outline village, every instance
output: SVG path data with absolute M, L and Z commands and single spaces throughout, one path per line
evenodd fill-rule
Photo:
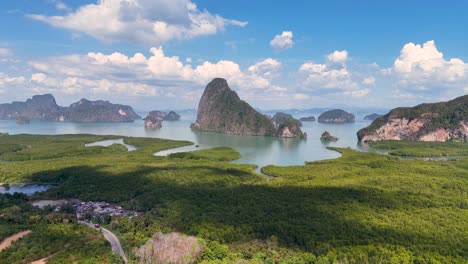
M 65 206 L 71 205 L 75 209 L 77 218 L 79 220 L 87 220 L 106 217 L 107 216 L 118 216 L 132 218 L 140 216 L 142 213 L 134 211 L 124 209 L 120 206 L 100 201 L 83 201 L 76 199 L 70 199 L 68 200 L 42 200 L 33 202 L 32 204 L 40 208 L 44 208 L 47 206 L 51 206 L 55 207 L 54 211 L 58 212 Z

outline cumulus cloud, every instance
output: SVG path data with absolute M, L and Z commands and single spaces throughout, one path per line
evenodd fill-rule
M 376 77 L 370 76 L 368 77 L 367 77 L 362 80 L 362 84 L 367 85 L 375 85 L 376 79 L 374 78 Z
M 27 81 L 25 77 L 21 76 L 11 76 L 6 73 L 2 72 L 0 72 L 0 94 L 4 94 L 6 91 L 9 94 L 14 93 L 12 92 L 22 91 Z
M 401 87 L 409 89 L 423 91 L 425 90 L 430 91 L 434 89 L 447 88 L 453 87 L 457 88 L 462 87 L 462 83 L 466 83 L 468 79 L 468 68 L 467 64 L 458 58 L 445 59 L 442 52 L 437 49 L 435 42 L 431 40 L 424 43 L 423 45 L 411 43 L 406 44 L 401 50 L 399 57 L 395 60 L 392 68 L 386 71 L 394 75 L 398 80 Z
M 171 40 L 183 40 L 205 35 L 211 35 L 223 30 L 230 25 L 243 27 L 247 25 L 247 22 L 223 18 L 206 10 L 199 10 L 195 3 L 190 0 L 101 0 L 94 4 L 89 4 L 80 7 L 75 11 L 63 16 L 49 16 L 37 14 L 28 15 L 31 18 L 53 26 L 87 34 L 97 39 L 108 42 L 119 41 L 135 42 L 146 45 L 159 45 Z
M 348 52 L 345 50 L 341 51 L 335 51 L 327 56 L 328 61 L 334 63 L 340 63 L 342 64 L 346 62 L 348 58 Z
M 85 55 L 75 54 L 44 59 L 29 62 L 29 66 L 34 73 L 31 77 L 29 83 L 34 85 L 50 92 L 61 92 L 69 94 L 103 94 L 111 92 L 124 96 L 150 96 L 173 97 L 177 93 L 182 99 L 191 100 L 197 100 L 201 89 L 210 81 L 216 77 L 226 78 L 232 87 L 240 92 L 246 99 L 259 98 L 265 98 L 265 94 L 276 94 L 284 92 L 286 88 L 274 85 L 269 81 L 270 73 L 274 71 L 275 67 L 280 67 L 281 63 L 272 59 L 268 59 L 253 65 L 244 70 L 236 62 L 225 60 L 214 62 L 205 61 L 195 66 L 185 62 L 177 56 L 167 56 L 161 47 L 152 47 L 149 56 L 139 53 L 129 56 L 118 52 L 107 54 L 96 52 L 91 52 Z
M 249 67 L 248 66 L 248 71 L 253 74 L 264 77 L 264 78 L 271 79 L 278 77 L 279 74 L 282 67 L 282 63 L 276 60 L 271 58 L 267 58 L 266 60 L 260 61 Z
M 303 91 L 311 93 L 326 95 L 342 96 L 344 95 L 356 98 L 360 98 L 367 95 L 372 91 L 369 87 L 375 85 L 375 77 L 371 76 L 363 77 L 360 74 L 352 72 L 348 67 L 346 63 L 348 59 L 348 52 L 344 50 L 342 51 L 336 51 L 326 56 L 326 62 L 322 64 L 320 63 L 308 62 L 301 65 L 298 71 L 299 80 L 298 81 Z M 366 88 L 362 88 L 362 86 L 367 86 Z
M 275 49 L 278 50 L 285 50 L 293 47 L 294 43 L 293 39 L 293 35 L 292 31 L 284 31 L 280 34 L 282 35 L 275 35 L 275 36 L 270 42 L 270 46 Z

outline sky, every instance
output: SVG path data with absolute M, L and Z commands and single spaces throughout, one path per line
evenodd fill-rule
M 240 97 L 255 107 L 263 109 L 314 108 L 342 105 L 349 106 L 390 108 L 400 106 L 410 106 L 425 102 L 445 101 L 468 93 L 468 30 L 468 1 L 361 1 L 329 1 L 159 0 L 4 0 L 0 6 L 0 103 L 25 100 L 36 94 L 52 93 L 60 105 L 68 105 L 83 98 L 128 104 L 140 110 L 196 108 L 206 85 L 215 77 L 225 78 Z

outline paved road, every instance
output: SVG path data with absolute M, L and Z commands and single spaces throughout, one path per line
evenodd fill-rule
M 111 244 L 112 250 L 114 252 L 119 254 L 126 264 L 127 262 L 128 264 L 128 260 L 123 249 L 119 240 L 112 232 L 107 229 L 101 227 L 100 229 L 106 240 Z M 91 228 L 95 229 L 99 230 L 93 226 L 95 225 L 84 221 L 78 221 L 78 223 L 86 225 Z

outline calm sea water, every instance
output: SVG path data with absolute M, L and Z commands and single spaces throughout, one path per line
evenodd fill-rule
M 322 160 L 339 157 L 339 153 L 326 149 L 327 146 L 349 147 L 362 150 L 358 143 L 356 133 L 360 129 L 370 124 L 370 121 L 365 121 L 358 117 L 356 123 L 342 124 L 325 124 L 314 122 L 303 122 L 302 130 L 308 134 L 308 140 L 290 139 L 281 139 L 270 137 L 234 136 L 208 132 L 194 132 L 189 127 L 195 117 L 183 117 L 182 121 L 170 122 L 163 122 L 163 127 L 158 130 L 149 130 L 144 128 L 143 120 L 138 120 L 132 123 L 98 123 L 46 122 L 34 121 L 27 125 L 17 125 L 14 120 L 0 120 L 0 132 L 15 134 L 25 133 L 32 134 L 46 134 L 50 135 L 61 134 L 81 134 L 116 135 L 142 137 L 152 137 L 179 140 L 189 140 L 200 146 L 198 147 L 192 146 L 163 152 L 156 155 L 164 155 L 176 151 L 200 149 L 222 146 L 232 147 L 240 152 L 242 156 L 236 163 L 247 163 L 256 164 L 261 167 L 271 164 L 280 165 L 302 165 L 306 161 Z M 324 145 L 319 138 L 324 131 L 328 131 L 333 135 L 338 137 L 339 141 Z

